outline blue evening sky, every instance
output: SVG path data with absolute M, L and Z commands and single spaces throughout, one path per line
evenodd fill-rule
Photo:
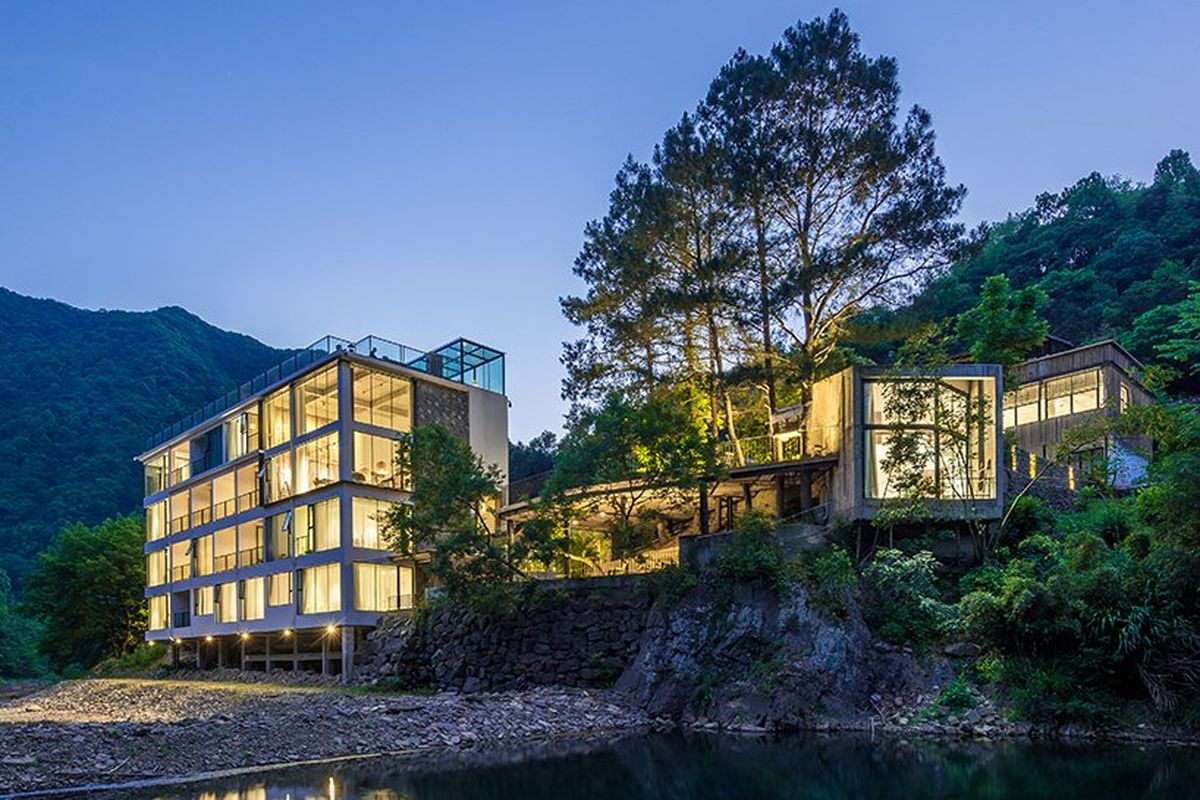
M 580 290 L 569 270 L 586 221 L 604 213 L 611 178 L 628 152 L 644 158 L 663 131 L 701 98 L 709 81 L 738 46 L 763 53 L 789 23 L 828 13 L 832 5 L 809 2 L 511 2 L 488 4 L 389 2 L 6 2 L 0 6 L 0 286 L 89 308 L 147 309 L 178 303 L 213 323 L 282 346 L 301 346 L 329 332 L 353 338 L 372 332 L 425 348 L 463 334 L 507 351 L 512 436 L 524 439 L 560 424 L 560 341 L 574 335 L 559 313 L 558 296 Z M 1094 170 L 1148 181 L 1156 161 L 1174 147 L 1200 155 L 1200 69 L 1196 69 L 1200 6 L 1191 2 L 899 2 L 843 2 L 867 53 L 896 55 L 906 102 L 930 108 L 950 178 L 969 187 L 964 221 L 1000 218 Z

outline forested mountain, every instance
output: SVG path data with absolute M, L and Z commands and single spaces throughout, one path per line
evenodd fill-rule
M 132 460 L 143 448 L 147 437 L 287 355 L 250 337 L 221 330 L 176 306 L 148 312 L 88 311 L 50 300 L 29 298 L 0 287 L 0 370 L 5 412 L 0 417 L 0 566 L 18 580 L 65 521 L 95 523 L 110 515 L 133 510 L 140 505 L 142 484 L 139 467 Z
M 859 333 L 868 339 L 871 329 L 885 342 L 896 341 L 912 324 L 951 317 L 976 304 L 982 282 L 990 275 L 1005 273 L 1015 289 L 1037 284 L 1049 297 L 1044 310 L 1053 334 L 1078 344 L 1114 336 L 1147 363 L 1159 360 L 1158 346 L 1173 338 L 1170 329 L 1183 315 L 1190 282 L 1200 279 L 1200 174 L 1186 152 L 1175 150 L 1158 163 L 1152 183 L 1144 185 L 1094 173 L 1058 193 L 1038 196 L 1033 207 L 975 231 L 965 252 L 945 274 L 930 282 L 911 304 L 899 311 L 871 311 L 859 319 Z M 883 358 L 883 352 L 870 352 L 873 358 Z M 867 349 L 884 350 L 886 344 Z

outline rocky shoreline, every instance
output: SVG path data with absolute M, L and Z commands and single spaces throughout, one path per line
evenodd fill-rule
M 610 737 L 664 726 L 613 692 L 542 688 L 494 694 L 375 694 L 320 687 L 289 686 L 274 684 L 132 679 L 93 679 L 67 682 L 0 705 L 0 793 L 171 778 L 223 770 L 335 757 L 399 752 L 463 750 L 566 738 Z

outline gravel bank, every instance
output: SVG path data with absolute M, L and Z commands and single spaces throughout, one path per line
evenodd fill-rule
M 649 728 L 654 721 L 623 698 L 610 692 L 543 688 L 509 693 L 464 695 L 445 693 L 426 696 L 350 693 L 332 688 L 161 680 L 95 679 L 69 682 L 0 705 L 0 793 L 187 775 L 226 769 L 348 755 L 423 749 L 447 750 L 507 746 L 533 740 L 595 736 Z

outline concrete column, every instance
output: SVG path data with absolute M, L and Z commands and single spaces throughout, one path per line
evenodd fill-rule
M 699 522 L 700 534 L 705 534 L 709 533 L 709 513 L 707 483 L 706 481 L 701 481 L 699 487 L 700 496 L 699 499 Z
M 292 671 L 294 672 L 298 670 L 298 654 L 299 650 L 298 647 L 299 631 L 294 631 L 291 637 L 292 641 L 292 653 L 293 657 L 292 662 Z
M 743 499 L 745 506 L 744 511 L 748 512 L 748 511 L 752 510 L 752 491 L 750 483 L 742 483 Z
M 328 676 L 328 635 L 323 632 L 320 636 L 321 644 L 321 672 L 322 676 Z
M 271 634 L 267 633 L 265 636 L 265 653 L 264 668 L 265 672 L 269 674 L 271 670 Z
M 812 490 L 812 475 L 808 472 L 803 472 L 800 476 L 800 489 L 801 511 L 807 511 L 813 507 Z
M 217 653 L 217 664 L 219 668 L 223 668 L 225 666 L 224 661 L 224 651 L 222 637 L 216 637 L 215 642 Z
M 195 643 L 195 665 L 197 669 L 203 669 L 203 639 L 197 639 Z
M 774 477 L 775 499 L 775 515 L 778 519 L 782 519 L 784 515 L 784 476 L 780 474 Z
M 342 660 L 341 673 L 341 683 L 349 683 L 353 676 L 353 664 L 355 648 L 355 628 L 351 627 L 343 627 L 341 630 L 341 656 Z

